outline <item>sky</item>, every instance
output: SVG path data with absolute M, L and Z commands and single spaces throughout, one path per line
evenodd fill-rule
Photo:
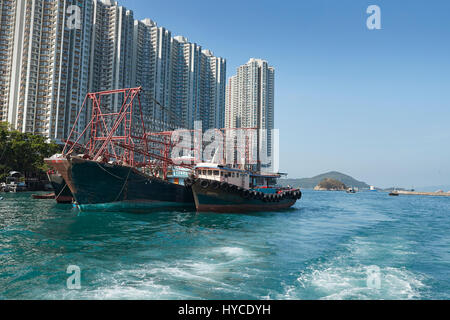
M 150 18 L 171 31 L 173 36 L 182 35 L 227 60 L 227 78 L 235 74 L 237 67 L 247 62 L 251 57 L 265 59 L 275 68 L 275 128 L 280 130 L 280 168 L 292 178 L 310 177 L 329 171 L 338 171 L 379 187 L 419 187 L 450 184 L 450 0 L 421 1 L 391 0 L 281 0 L 277 1 L 257 0 L 229 0 L 225 1 L 205 0 L 119 0 L 119 4 L 133 10 L 135 19 Z M 368 30 L 366 22 L 370 15 L 366 11 L 369 5 L 378 5 L 381 10 L 381 30 Z

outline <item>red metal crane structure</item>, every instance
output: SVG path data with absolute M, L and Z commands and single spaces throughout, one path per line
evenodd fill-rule
M 177 164 L 171 159 L 171 152 L 177 142 L 172 140 L 173 131 L 155 133 L 146 131 L 143 112 L 140 97 L 142 87 L 130 88 L 88 93 L 78 114 L 63 150 L 63 155 L 67 156 L 75 152 L 82 153 L 84 158 L 107 162 L 111 161 L 121 164 L 137 167 L 162 170 L 163 177 L 166 178 L 170 166 L 174 165 L 191 168 L 196 162 Z M 115 95 L 117 99 L 122 99 L 122 103 L 118 111 L 112 111 L 102 104 L 102 99 L 106 101 L 105 97 Z M 81 133 L 75 130 L 80 127 L 80 118 L 83 113 L 87 116 L 90 112 L 90 120 Z
M 82 154 L 84 158 L 98 161 L 111 162 L 135 167 L 149 169 L 151 173 L 157 171 L 166 180 L 170 167 L 177 166 L 191 169 L 196 163 L 201 163 L 203 144 L 190 146 L 180 146 L 179 141 L 173 141 L 173 131 L 157 132 L 147 132 L 140 97 L 142 87 L 130 88 L 88 93 L 78 113 L 63 150 L 63 155 L 68 156 L 74 153 Z M 254 154 L 252 146 L 255 142 L 255 137 L 248 132 L 256 128 L 241 129 L 215 129 L 223 133 L 223 146 L 227 147 L 232 144 L 232 152 L 245 159 L 245 163 L 249 164 Z M 181 163 L 172 158 L 172 151 L 175 147 L 183 149 L 184 153 L 192 155 L 191 159 L 184 159 Z M 122 102 L 120 107 L 113 111 L 107 106 L 114 99 Z M 189 134 L 193 137 L 198 134 L 202 135 L 201 130 L 183 130 L 176 131 Z M 90 121 L 82 128 L 82 115 Z M 222 163 L 226 164 L 225 153 Z M 242 134 L 242 141 L 236 140 Z M 236 134 L 237 130 L 241 130 L 241 134 Z M 236 160 L 230 165 L 237 165 Z

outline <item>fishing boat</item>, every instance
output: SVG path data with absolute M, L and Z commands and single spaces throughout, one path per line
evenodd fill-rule
M 234 213 L 272 211 L 284 209 L 292 207 L 303 195 L 299 189 L 276 187 L 276 180 L 282 176 L 280 174 L 258 173 L 217 164 L 209 163 L 201 163 L 196 165 L 193 177 L 187 181 L 187 185 L 192 185 L 192 189 L 194 197 L 197 212 Z
M 176 184 L 167 179 L 163 179 L 151 174 L 142 168 L 116 163 L 110 163 L 103 161 L 94 161 L 83 155 L 68 157 L 58 155 L 44 161 L 60 173 L 70 189 L 78 207 L 82 211 L 141 211 L 165 209 L 194 209 L 194 200 L 190 187 L 185 186 L 183 177 L 170 177 L 177 180 Z
M 59 173 L 71 192 L 77 207 L 83 211 L 138 211 L 182 209 L 194 210 L 195 206 L 191 188 L 184 185 L 184 179 L 188 177 L 189 165 L 176 165 L 170 156 L 172 146 L 171 137 L 173 132 L 147 132 L 139 97 L 143 88 L 133 88 L 89 93 L 82 106 L 62 153 L 44 160 L 55 171 Z M 117 113 L 100 102 L 115 94 L 123 103 Z M 80 130 L 78 120 L 81 114 L 89 110 L 92 114 L 84 130 Z

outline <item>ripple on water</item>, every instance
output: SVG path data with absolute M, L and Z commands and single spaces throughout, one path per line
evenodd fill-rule
M 275 297 L 279 299 L 320 299 L 343 300 L 353 299 L 358 300 L 387 299 L 398 300 L 423 298 L 422 293 L 426 287 L 425 283 L 427 278 L 422 274 L 406 269 L 403 265 L 407 263 L 407 257 L 415 254 L 407 244 L 400 244 L 400 240 L 393 235 L 391 239 L 385 238 L 386 242 L 382 243 L 375 241 L 379 236 L 375 235 L 368 239 L 360 236 L 352 238 L 348 243 L 342 244 L 336 252 L 322 257 L 310 263 L 299 275 L 293 285 L 284 285 L 284 291 Z M 379 279 L 379 285 L 374 285 L 369 279 Z
M 297 280 L 302 288 L 307 291 L 313 291 L 323 299 L 341 300 L 346 299 L 417 299 L 421 298 L 420 291 L 424 286 L 422 277 L 403 268 L 379 268 L 380 282 L 380 287 L 370 287 L 367 282 L 370 273 L 377 266 L 327 266 L 318 266 L 318 269 L 311 268 L 302 273 Z

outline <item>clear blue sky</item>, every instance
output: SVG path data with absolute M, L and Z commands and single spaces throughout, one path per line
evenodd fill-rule
M 247 62 L 250 57 L 267 59 L 276 69 L 275 127 L 280 129 L 281 141 L 281 169 L 288 172 L 291 178 L 310 177 L 327 171 L 336 170 L 380 187 L 398 186 L 409 187 L 450 184 L 450 0 L 419 1 L 343 0 L 282 0 L 278 1 L 256 0 L 229 0 L 225 1 L 203 0 L 119 0 L 120 4 L 134 11 L 135 19 L 148 17 L 172 31 L 173 35 L 182 35 L 227 59 L 227 76 L 234 75 L 237 66 Z M 373 4 L 381 7 L 382 30 L 368 30 L 366 26 L 366 8 Z

